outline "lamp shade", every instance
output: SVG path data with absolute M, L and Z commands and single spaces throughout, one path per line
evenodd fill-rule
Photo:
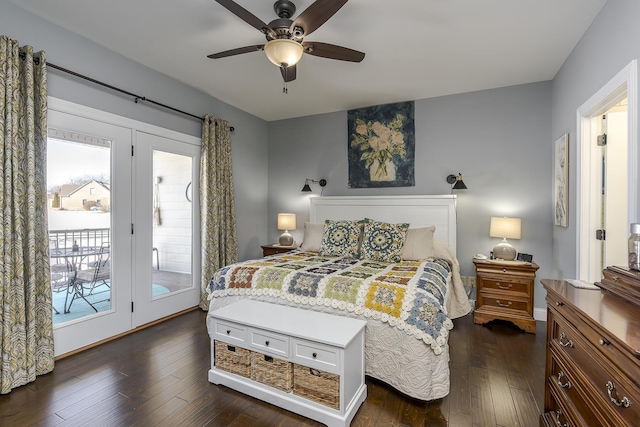
M 277 39 L 269 41 L 265 44 L 264 49 L 266 55 L 271 62 L 278 67 L 283 66 L 288 67 L 297 64 L 300 60 L 303 54 L 303 46 L 299 43 L 289 39 Z
M 497 217 L 491 217 L 490 228 L 490 237 L 506 238 L 511 239 L 521 239 L 521 218 Z
M 278 216 L 277 226 L 278 230 L 296 230 L 296 215 L 292 213 L 279 213 Z

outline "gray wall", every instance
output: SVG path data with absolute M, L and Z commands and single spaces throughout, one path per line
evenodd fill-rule
M 260 245 L 266 240 L 267 196 L 267 165 L 264 160 L 267 156 L 267 122 L 235 108 L 219 100 L 61 28 L 0 0 L 0 33 L 18 41 L 23 45 L 32 45 L 36 51 L 45 50 L 47 61 L 123 89 L 198 116 L 209 114 L 228 120 L 235 129 L 232 135 L 232 148 L 238 229 L 239 255 L 241 260 L 260 255 Z M 201 121 L 141 102 L 137 103 L 128 97 L 50 68 L 48 75 L 49 95 L 94 108 L 198 137 L 201 135 Z
M 640 16 L 640 3 L 636 0 L 608 0 L 591 26 L 554 78 L 552 86 L 552 117 L 551 134 L 553 140 L 567 131 L 569 134 L 569 228 L 553 227 L 553 277 L 576 277 L 576 246 L 577 242 L 576 213 L 576 196 L 577 168 L 570 166 L 576 164 L 577 155 L 576 126 L 576 110 L 615 76 L 621 70 L 633 60 L 640 58 L 640 26 L 637 21 Z M 630 222 L 638 222 L 640 218 L 630 218 Z
M 522 240 L 512 242 L 518 251 L 532 254 L 540 267 L 538 278 L 549 277 L 551 270 L 552 188 L 551 175 L 552 142 L 549 130 L 551 126 L 551 82 L 537 83 L 443 97 L 417 100 L 415 106 L 416 147 L 414 187 L 375 189 L 348 189 L 347 140 L 347 111 L 279 121 L 269 123 L 269 240 L 277 241 L 279 233 L 276 227 L 276 213 L 289 211 L 297 214 L 298 229 L 292 233 L 298 242 L 302 241 L 303 223 L 309 219 L 308 193 L 300 193 L 305 178 L 328 179 L 323 195 L 386 195 L 449 194 L 450 188 L 445 179 L 448 174 L 462 172 L 468 190 L 457 191 L 458 232 L 457 249 L 462 275 L 475 275 L 471 257 L 478 252 L 488 253 L 499 240 L 488 238 L 490 216 L 505 216 L 522 217 Z M 535 307 L 544 308 L 544 294 L 538 279 L 536 287 Z M 313 184 L 314 195 L 320 194 L 320 187 Z

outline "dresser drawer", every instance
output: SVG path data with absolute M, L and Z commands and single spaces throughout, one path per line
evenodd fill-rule
M 294 352 L 293 359 L 294 363 L 314 368 L 321 369 L 328 372 L 335 373 L 340 373 L 340 364 L 339 351 L 337 348 L 307 341 L 301 340 L 294 340 L 293 345 Z
M 591 410 L 591 405 L 587 404 L 587 400 L 592 401 L 592 398 L 587 397 L 585 385 L 581 383 L 581 379 L 576 374 L 577 368 L 569 363 L 562 362 L 553 348 L 552 348 L 551 374 L 547 380 L 550 388 L 557 402 L 562 402 L 562 405 L 557 405 L 558 411 L 554 414 L 555 418 L 560 419 L 565 418 L 570 426 L 587 426 L 600 427 L 603 426 Z
M 214 339 L 231 344 L 242 344 L 246 342 L 247 332 L 247 327 L 243 325 L 237 324 L 231 322 L 216 320 L 214 328 Z
M 289 338 L 288 336 L 252 328 L 249 332 L 250 334 L 250 344 L 252 348 L 261 353 L 267 353 L 279 356 L 283 358 L 289 358 Z

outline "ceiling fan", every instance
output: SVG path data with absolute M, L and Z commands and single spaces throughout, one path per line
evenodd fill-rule
M 274 20 L 267 24 L 232 0 L 215 0 L 221 5 L 240 18 L 266 35 L 267 43 L 242 47 L 208 55 L 208 58 L 216 59 L 241 54 L 264 50 L 269 60 L 275 65 L 279 67 L 285 83 L 296 79 L 296 65 L 304 53 L 320 57 L 351 62 L 360 62 L 365 58 L 365 53 L 344 47 L 326 43 L 302 41 L 303 39 L 322 25 L 331 17 L 345 4 L 348 0 L 317 0 L 301 13 L 295 20 L 291 19 L 296 10 L 295 4 L 288 0 L 277 0 L 274 5 L 274 10 L 279 18 Z

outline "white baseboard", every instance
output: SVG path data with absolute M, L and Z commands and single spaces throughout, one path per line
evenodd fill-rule
M 534 306 L 534 319 L 537 321 L 542 321 L 546 322 L 547 318 L 547 309 L 545 308 L 535 308 Z

